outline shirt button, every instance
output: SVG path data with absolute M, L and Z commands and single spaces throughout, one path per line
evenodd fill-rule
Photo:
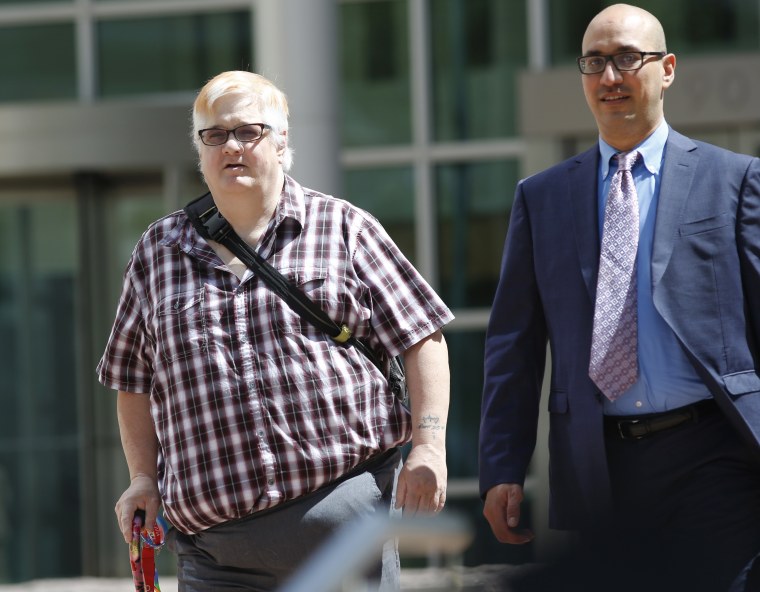
M 269 478 L 267 482 L 270 486 L 274 485 L 274 480 L 273 478 Z
M 635 404 L 636 407 L 639 408 L 643 407 L 643 402 L 641 401 L 636 401 Z
M 265 434 L 264 430 L 258 430 L 257 433 L 258 436 L 263 438 Z

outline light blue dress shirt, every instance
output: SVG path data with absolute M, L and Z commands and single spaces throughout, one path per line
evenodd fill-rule
M 659 127 L 635 149 L 642 154 L 632 171 L 639 201 L 640 230 L 637 264 L 639 379 L 633 386 L 614 402 L 605 399 L 605 415 L 635 415 L 660 412 L 694 403 L 711 395 L 688 360 L 675 335 L 654 307 L 651 274 L 651 263 L 654 232 L 661 177 L 660 173 L 669 129 L 664 119 Z M 601 238 L 607 196 L 613 175 L 616 170 L 616 161 L 610 161 L 618 151 L 599 138 L 600 159 L 598 188 L 599 234 Z

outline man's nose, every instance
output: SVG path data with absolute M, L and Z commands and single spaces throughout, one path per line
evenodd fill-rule
M 605 65 L 604 69 L 601 73 L 601 83 L 607 86 L 611 86 L 619 84 L 622 79 L 622 75 L 619 70 L 615 66 L 612 60 L 608 60 Z
M 243 151 L 243 145 L 231 132 L 223 146 L 223 150 L 234 153 Z

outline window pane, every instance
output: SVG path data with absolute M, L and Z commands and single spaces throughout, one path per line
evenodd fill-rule
M 443 299 L 451 307 L 486 307 L 491 305 L 498 279 L 499 269 L 513 196 L 513 190 L 517 181 L 518 165 L 517 161 L 501 161 L 467 164 L 457 164 L 441 166 L 436 169 L 436 180 L 439 227 L 439 274 Z
M 477 435 L 479 431 L 480 415 L 480 405 L 474 403 L 472 394 L 477 394 L 478 402 L 483 388 L 483 363 L 485 336 L 484 331 L 472 331 L 464 332 L 446 331 L 446 339 L 449 355 L 452 397 L 451 397 L 447 430 L 447 464 L 450 478 L 477 477 L 478 447 Z
M 77 93 L 74 29 L 73 24 L 0 27 L 0 54 L 3 58 L 0 62 L 0 101 L 12 101 L 50 99 L 75 98 Z
M 580 55 L 582 44 L 582 37 L 589 22 L 603 7 L 603 3 L 599 0 L 575 0 L 571 4 L 564 0 L 549 0 L 549 18 L 550 58 L 552 63 L 556 65 L 566 65 L 571 63 Z
M 4 335 L 0 343 L 0 404 L 4 412 L 0 415 L 0 582 L 79 574 L 81 568 L 79 519 L 79 461 L 77 369 L 76 326 L 77 248 L 78 225 L 74 201 L 30 199 L 0 203 L 0 334 Z
M 659 19 L 665 31 L 668 50 L 677 53 L 727 52 L 734 51 L 757 50 L 759 46 L 758 39 L 760 35 L 760 10 L 757 0 L 726 0 L 719 2 L 712 0 L 672 0 L 666 3 L 659 0 L 640 0 L 636 5 L 649 11 Z M 601 2 L 597 0 L 579 0 L 569 3 L 564 0 L 549 0 L 551 59 L 554 64 L 570 64 L 581 52 L 582 38 L 588 23 L 595 14 L 613 2 Z
M 483 388 L 483 365 L 485 338 L 485 331 L 444 331 L 449 354 L 451 382 L 451 396 L 447 428 L 447 464 L 450 480 L 469 482 L 469 495 L 454 496 L 450 490 L 446 505 L 448 511 L 458 512 L 467 517 L 474 529 L 474 539 L 463 555 L 464 565 L 478 565 L 503 563 L 518 564 L 534 560 L 532 545 L 503 545 L 497 542 L 482 515 L 483 505 L 477 490 L 478 438 L 480 419 L 480 394 Z M 526 521 L 526 527 L 530 527 L 532 500 L 528 494 L 522 505 L 523 516 Z
M 407 2 L 403 0 L 386 0 L 380 1 L 341 5 L 342 108 L 343 116 L 342 127 L 344 146 L 407 143 L 411 140 L 411 122 Z
M 760 31 L 760 4 L 755 0 L 725 0 L 718 2 L 711 0 L 671 0 L 666 3 L 653 0 L 641 0 L 637 5 L 651 12 L 660 20 L 665 30 L 669 50 L 675 53 L 685 53 L 726 52 L 752 50 L 756 51 L 760 46 L 758 39 Z
M 74 0 L 0 0 L 0 6 L 7 5 L 25 5 L 41 3 L 46 3 L 48 4 L 57 2 L 62 3 L 73 3 Z
M 149 224 L 167 213 L 168 205 L 161 187 L 161 174 L 146 173 L 133 175 L 109 176 L 100 182 L 97 177 L 93 180 L 95 196 L 91 205 L 93 222 L 99 226 L 95 236 L 99 238 L 96 268 L 98 281 L 97 302 L 92 316 L 96 327 L 93 345 L 93 361 L 90 366 L 93 370 L 101 356 L 113 323 L 117 303 L 122 287 L 124 270 L 136 243 Z M 98 537 L 97 553 L 100 557 L 99 568 L 102 574 L 123 574 L 128 565 L 124 565 L 123 546 L 113 534 L 113 501 L 118 499 L 129 481 L 128 473 L 116 423 L 116 393 L 98 384 L 92 393 L 93 423 L 93 437 L 97 443 L 90 459 L 94 467 L 90 472 L 92 490 L 100 505 L 97 520 L 93 526 Z M 158 555 L 159 569 L 162 578 L 176 573 L 175 556 L 164 551 Z M 196 193 L 193 189 L 188 195 L 187 202 Z M 91 538 L 85 541 L 85 545 L 91 545 Z M 94 371 L 91 378 L 96 382 Z
M 110 304 L 107 308 L 107 328 L 99 348 L 104 346 L 112 325 L 117 302 L 123 287 L 123 274 L 136 244 L 149 225 L 172 211 L 181 207 L 203 192 L 192 181 L 195 176 L 182 179 L 181 184 L 188 190 L 181 203 L 176 205 L 168 204 L 162 192 L 162 179 L 159 174 L 151 173 L 129 175 L 113 175 L 108 177 L 107 185 L 102 188 L 103 219 L 104 235 L 107 239 L 102 248 L 106 251 Z M 98 359 L 102 353 L 99 349 L 97 353 Z
M 172 17 L 102 21 L 97 24 L 97 42 L 100 59 L 99 70 L 99 91 L 101 96 L 111 96 L 163 92 L 188 91 L 198 89 L 211 77 L 224 70 L 250 69 L 252 64 L 251 33 L 251 20 L 249 11 L 231 13 L 188 15 Z
M 346 199 L 355 205 L 369 212 L 378 219 L 394 241 L 409 260 L 414 262 L 415 249 L 414 230 L 414 177 L 412 169 L 408 167 L 361 169 L 349 170 L 345 174 Z
M 516 134 L 517 71 L 527 64 L 525 0 L 432 0 L 431 5 L 431 28 L 433 57 L 434 111 L 435 138 L 440 141 L 511 136 Z

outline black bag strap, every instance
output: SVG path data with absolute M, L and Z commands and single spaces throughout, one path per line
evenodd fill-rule
M 353 336 L 349 327 L 337 324 L 302 291 L 292 284 L 274 267 L 240 237 L 234 231 L 229 223 L 218 210 L 209 192 L 188 204 L 184 209 L 195 229 L 203 238 L 213 240 L 225 246 L 259 277 L 303 319 L 327 334 L 338 343 L 354 346 L 360 351 L 385 375 L 385 370 L 381 361 L 367 345 Z

